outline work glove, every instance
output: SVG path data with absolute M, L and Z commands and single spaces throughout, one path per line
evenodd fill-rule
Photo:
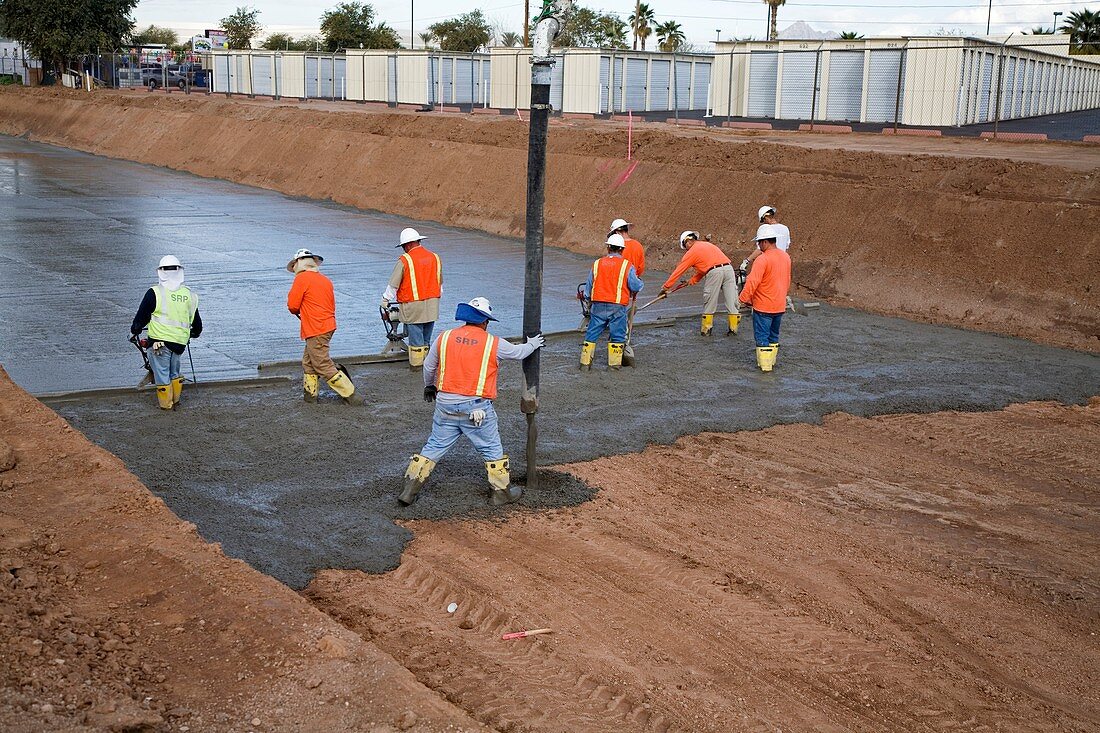
M 747 258 L 743 260 L 738 269 L 743 272 L 747 271 L 748 265 L 749 267 L 749 262 Z
M 423 393 L 425 402 L 435 402 L 438 391 L 438 388 L 434 385 L 430 385 L 425 387 Z
M 662 288 L 659 292 L 658 296 L 664 296 L 668 294 L 669 290 L 668 288 Z
M 526 344 L 534 346 L 536 350 L 544 346 L 545 342 L 545 339 L 541 333 L 528 337 L 526 341 Z
M 470 412 L 470 418 L 472 422 L 476 427 L 480 427 L 487 414 L 485 410 L 480 409 L 476 409 Z
M 380 301 L 380 307 L 385 310 L 388 310 L 390 306 L 390 301 L 383 297 Z

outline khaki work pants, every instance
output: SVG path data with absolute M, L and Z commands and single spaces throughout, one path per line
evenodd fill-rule
M 335 364 L 329 356 L 329 345 L 335 331 L 331 331 L 327 333 L 317 335 L 306 339 L 302 363 L 304 374 L 318 374 L 327 381 L 337 374 L 338 370 Z
M 736 281 L 735 270 L 731 265 L 712 268 L 705 276 L 703 281 L 704 315 L 713 315 L 717 309 L 720 295 L 724 298 L 726 308 L 729 314 L 738 314 L 738 298 L 739 294 Z

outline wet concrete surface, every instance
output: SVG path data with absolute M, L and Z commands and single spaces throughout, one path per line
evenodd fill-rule
M 409 533 L 394 520 L 502 517 L 512 512 L 576 504 L 590 497 L 588 488 L 560 475 L 551 476 L 539 493 L 525 496 L 520 508 L 494 512 L 488 507 L 484 467 L 468 443 L 460 442 L 434 473 L 416 505 L 402 509 L 395 500 L 408 457 L 419 449 L 429 433 L 432 407 L 421 400 L 422 378 L 397 364 L 353 367 L 354 379 L 369 401 L 364 408 L 348 408 L 330 396 L 314 406 L 301 403 L 297 382 L 246 388 L 203 386 L 187 389 L 184 405 L 175 413 L 159 413 L 150 394 L 123 394 L 51 404 L 78 429 L 125 460 L 129 467 L 178 514 L 196 523 L 203 536 L 293 587 L 302 587 L 317 569 L 335 567 L 377 572 L 396 567 Z M 1100 357 L 1008 338 L 910 322 L 825 306 L 804 316 L 786 315 L 777 370 L 767 376 L 757 371 L 748 327 L 737 337 L 700 338 L 695 318 L 637 331 L 637 369 L 612 373 L 601 367 L 587 375 L 576 370 L 580 334 L 551 338 L 544 354 L 539 432 L 541 464 L 552 465 L 629 452 L 706 431 L 734 432 L 797 422 L 815 422 L 835 410 L 863 416 L 891 413 L 997 409 L 1014 402 L 1044 399 L 1078 404 L 1100 393 Z M 518 411 L 520 378 L 518 363 L 503 364 L 498 410 L 514 474 L 524 475 L 525 419 Z M 601 341 L 597 364 L 607 356 Z
M 332 346 L 334 354 L 374 354 L 386 344 L 377 306 L 399 252 L 395 245 L 401 228 L 415 226 L 444 260 L 444 312 L 453 313 L 454 303 L 480 295 L 490 295 L 505 334 L 521 333 L 523 266 L 523 245 L 518 241 L 288 196 L 145 165 L 109 159 L 0 135 L 0 359 L 16 383 L 35 394 L 135 385 L 143 374 L 139 355 L 127 340 L 131 320 L 146 289 L 156 281 L 155 269 L 162 254 L 175 253 L 185 264 L 188 284 L 199 294 L 205 332 L 191 347 L 198 381 L 255 377 L 258 362 L 301 358 L 298 322 L 284 307 L 292 279 L 284 265 L 298 248 L 310 247 L 326 258 L 323 271 L 333 279 L 337 293 L 338 327 Z M 544 327 L 549 331 L 574 327 L 579 317 L 574 293 L 591 258 L 550 248 L 546 251 Z

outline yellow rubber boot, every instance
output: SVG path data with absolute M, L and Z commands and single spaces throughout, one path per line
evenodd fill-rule
M 156 385 L 156 391 L 159 408 L 163 410 L 173 410 L 172 386 L 170 385 Z
M 580 369 L 584 371 L 590 371 L 596 346 L 595 342 L 584 341 L 582 345 L 582 349 L 580 359 Z
M 514 502 L 520 498 L 523 492 L 522 488 L 510 484 L 509 458 L 505 456 L 495 461 L 487 461 L 486 466 L 489 484 L 491 488 L 490 499 L 493 506 L 501 506 Z
M 422 369 L 425 360 L 430 350 L 430 346 L 409 346 L 409 364 L 410 370 L 417 371 Z
M 737 335 L 741 318 L 740 314 L 728 314 L 728 335 Z
M 405 473 L 403 489 L 397 500 L 403 505 L 408 507 L 415 501 L 419 492 L 424 485 L 432 470 L 433 470 L 437 463 L 417 453 L 411 457 L 409 465 Z
M 624 349 L 624 344 L 620 343 L 608 343 L 608 365 L 610 369 L 615 370 L 621 369 L 622 365 Z
M 346 404 L 358 406 L 363 404 L 363 400 L 356 392 L 355 386 L 349 378 L 342 372 L 337 372 L 337 374 L 328 380 L 327 384 L 343 399 Z
M 710 336 L 713 326 L 713 314 L 703 314 L 701 321 L 701 336 Z
M 174 405 L 178 405 L 181 401 L 181 397 L 183 385 L 183 377 L 178 377 L 171 382 L 172 391 L 172 397 Z
M 776 351 L 775 347 L 767 346 L 769 347 L 757 347 L 757 362 L 759 367 L 762 372 L 770 372 L 774 366 L 776 359 L 775 355 Z
M 304 374 L 303 379 L 303 400 L 308 403 L 316 403 L 319 392 L 319 376 L 316 374 Z
M 772 361 L 773 367 L 777 362 L 779 347 L 779 343 L 770 343 L 769 347 L 775 350 L 773 351 Z

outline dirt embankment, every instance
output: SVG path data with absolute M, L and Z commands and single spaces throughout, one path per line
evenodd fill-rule
M 1034 402 L 991 413 L 943 413 L 860 418 L 835 414 L 820 426 L 794 425 L 732 435 L 705 434 L 636 453 L 565 467 L 600 490 L 596 499 L 578 507 L 490 522 L 418 522 L 399 569 L 384 576 L 326 570 L 306 592 L 318 606 L 395 656 L 423 682 L 492 727 L 530 731 L 630 731 L 847 730 L 876 731 L 987 730 L 1086 731 L 1100 728 L 1100 565 L 1100 400 L 1084 408 Z M 527 628 L 550 627 L 555 633 L 518 642 L 498 639 L 518 622 Z
M 550 244 L 596 252 L 611 217 L 630 218 L 655 264 L 668 267 L 677 259 L 676 238 L 683 228 L 710 233 L 736 259 L 745 254 L 759 204 L 775 204 L 793 233 L 796 284 L 805 292 L 875 312 L 963 326 L 1100 352 L 1100 295 L 1093 287 L 1100 279 L 1100 181 L 1095 173 L 986 158 L 902 155 L 806 148 L 750 141 L 726 131 L 687 136 L 660 129 L 636 132 L 634 163 L 624 160 L 625 130 L 557 127 L 551 133 L 546 232 Z M 161 165 L 305 196 L 514 236 L 523 231 L 527 128 L 522 122 L 435 115 L 314 111 L 192 96 L 83 95 L 61 91 L 4 89 L 0 94 L 0 130 L 91 152 Z
M 393 658 L 316 610 L 292 591 L 202 540 L 192 524 L 180 521 L 109 453 L 95 446 L 19 388 L 0 369 L 0 451 L 11 445 L 19 462 L 14 469 L 0 473 L 0 717 L 0 729 L 13 732 L 86 730 L 149 731 L 481 730 L 479 724 L 423 686 Z

